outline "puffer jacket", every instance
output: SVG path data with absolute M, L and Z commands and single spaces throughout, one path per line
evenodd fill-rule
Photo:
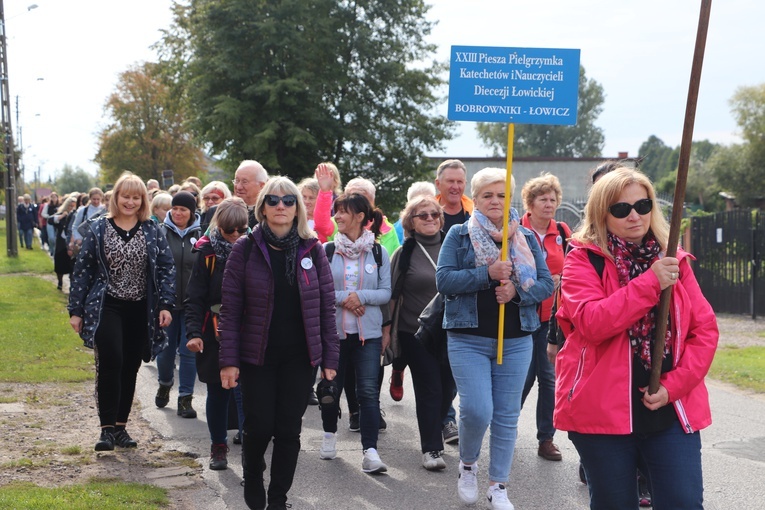
M 264 364 L 274 300 L 274 286 L 267 246 L 261 228 L 257 225 L 248 236 L 240 238 L 235 244 L 226 264 L 222 289 L 222 304 L 220 316 L 220 344 L 219 364 L 221 368 L 231 366 L 240 367 L 242 362 L 257 365 Z M 335 324 L 335 295 L 332 276 L 325 252 L 317 239 L 302 239 L 298 245 L 296 276 L 300 291 L 302 314 L 307 346 L 311 365 L 337 370 L 339 358 L 339 341 Z M 252 242 L 248 260 L 244 261 L 247 242 Z
M 71 275 L 69 304 L 68 308 L 70 316 L 79 316 L 84 320 L 80 336 L 87 348 L 94 348 L 94 337 L 99 325 L 109 279 L 109 273 L 103 243 L 107 220 L 105 216 L 86 223 L 87 227 L 80 252 Z M 164 330 L 160 328 L 158 316 L 161 309 L 172 310 L 176 301 L 175 286 L 176 272 L 171 251 L 166 239 L 153 221 L 149 220 L 141 223 L 141 228 L 146 239 L 148 260 L 147 288 L 147 343 L 143 350 L 143 360 L 149 362 L 168 344 L 167 336 Z
M 182 229 L 172 222 L 171 214 L 167 213 L 165 222 L 158 226 L 165 236 L 170 247 L 176 267 L 176 289 L 177 297 L 175 311 L 183 310 L 183 302 L 186 296 L 187 288 L 197 256 L 193 250 L 196 242 L 201 238 L 203 233 L 200 227 L 200 216 L 196 213 L 194 220 L 190 226 Z
M 556 358 L 556 400 L 553 425 L 557 429 L 589 434 L 628 434 L 632 432 L 631 396 L 633 355 L 627 330 L 659 302 L 661 291 L 659 281 L 652 269 L 633 279 L 624 287 L 620 287 L 615 263 L 595 245 L 582 245 L 572 240 L 572 249 L 565 259 L 562 283 L 562 304 L 556 316 L 567 340 Z M 671 314 L 671 333 L 674 338 L 673 369 L 661 375 L 660 383 L 668 390 L 669 398 L 685 431 L 690 433 L 711 425 L 711 415 L 707 391 L 704 380 L 714 357 L 719 335 L 714 312 L 702 293 L 688 261 L 691 255 L 679 249 L 680 273 L 678 283 L 672 287 Z M 605 265 L 602 280 L 590 261 L 586 250 L 591 250 L 604 257 Z

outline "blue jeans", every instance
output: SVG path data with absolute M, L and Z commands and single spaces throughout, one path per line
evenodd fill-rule
M 46 225 L 46 229 L 48 236 L 48 242 L 49 252 L 52 257 L 55 252 L 55 248 L 57 240 L 54 225 L 49 223 Z
M 703 487 L 701 457 L 701 444 L 699 432 L 685 435 L 678 420 L 668 429 L 657 433 L 647 434 L 612 435 L 569 433 L 569 437 L 578 451 L 587 476 L 591 509 L 638 509 L 636 473 L 637 467 L 646 468 L 645 476 L 649 479 L 654 510 L 675 509 L 703 509 Z
M 541 327 L 532 334 L 533 344 L 532 357 L 522 396 L 521 405 L 522 407 L 537 378 L 538 382 L 538 395 L 536 411 L 537 438 L 540 443 L 553 438 L 555 431 L 553 424 L 553 414 L 555 402 L 555 376 L 554 367 L 550 362 L 547 356 L 547 335 L 549 327 L 549 322 L 543 322 Z
M 366 339 L 363 346 L 357 334 L 351 334 L 340 341 L 340 348 L 339 365 L 335 379 L 341 393 L 348 365 L 354 365 L 356 381 L 356 392 L 359 404 L 359 415 L 362 446 L 364 450 L 377 447 L 380 414 L 379 409 L 379 391 L 378 376 L 380 371 L 382 338 Z M 324 432 L 337 432 L 339 394 L 335 406 L 322 406 L 321 412 Z
M 243 431 L 244 413 L 242 405 L 241 388 L 239 385 L 229 390 L 223 388 L 220 384 L 208 383 L 207 388 L 206 411 L 207 422 L 212 444 L 227 444 L 228 420 L 230 400 L 230 393 L 233 392 L 236 404 L 239 424 L 239 432 Z
M 172 312 L 172 322 L 166 329 L 169 340 L 169 345 L 156 356 L 159 384 L 166 386 L 172 386 L 174 382 L 174 373 L 176 352 L 180 354 L 179 373 L 179 397 L 193 394 L 196 376 L 195 354 L 188 350 L 186 346 L 186 336 L 185 313 L 181 310 Z
M 521 394 L 531 358 L 532 338 L 528 336 L 504 340 L 503 363 L 497 365 L 497 339 L 448 331 L 448 349 L 450 363 L 460 398 L 459 442 L 460 448 L 460 460 L 470 465 L 478 460 L 485 431 L 490 426 L 490 450 L 489 477 L 492 482 L 506 483 L 509 477 L 517 434 L 517 427 L 521 404 Z
M 26 247 L 28 249 L 32 248 L 33 236 L 34 229 L 21 230 L 20 228 L 19 233 L 20 243 L 22 248 Z

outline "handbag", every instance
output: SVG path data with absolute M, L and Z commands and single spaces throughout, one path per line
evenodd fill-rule
M 431 354 L 442 364 L 448 365 L 447 332 L 443 328 L 443 324 L 445 309 L 445 301 L 442 293 L 437 293 L 423 310 L 418 318 L 419 327 L 414 336 L 418 341 L 422 343 L 426 350 Z

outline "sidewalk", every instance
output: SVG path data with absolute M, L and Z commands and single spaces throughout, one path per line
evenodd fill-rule
M 456 493 L 458 448 L 445 445 L 447 469 L 441 472 L 428 472 L 422 468 L 410 373 L 406 372 L 404 400 L 393 402 L 387 393 L 388 366 L 381 399 L 389 429 L 380 434 L 379 451 L 389 469 L 386 475 L 371 476 L 361 472 L 360 434 L 347 430 L 347 417 L 344 411 L 338 436 L 338 457 L 331 461 L 320 461 L 318 452 L 321 441 L 321 423 L 318 408 L 309 406 L 303 420 L 302 448 L 289 502 L 294 510 L 313 509 L 347 509 L 382 510 L 490 508 L 484 498 L 470 508 L 461 504 Z M 765 507 L 765 396 L 745 394 L 720 383 L 708 381 L 714 424 L 702 433 L 705 486 L 705 508 L 709 510 L 755 510 Z M 142 414 L 166 440 L 169 448 L 196 453 L 203 468 L 204 488 L 173 491 L 172 497 L 183 491 L 183 509 L 193 500 L 195 510 L 246 510 L 242 496 L 240 446 L 230 444 L 229 470 L 215 472 L 207 469 L 210 443 L 204 415 L 206 385 L 196 382 L 194 405 L 200 414 L 198 420 L 182 419 L 175 414 L 175 392 L 171 393 L 171 404 L 165 409 L 155 408 L 156 368 L 151 364 L 141 367 L 136 395 L 141 404 Z M 532 390 L 520 419 L 518 440 L 508 490 L 509 497 L 517 509 L 588 509 L 588 492 L 577 475 L 578 457 L 565 432 L 558 432 L 555 440 L 563 454 L 563 462 L 550 462 L 538 457 L 534 416 L 537 390 Z M 488 464 L 488 432 L 479 466 L 479 483 L 485 489 Z M 270 465 L 270 449 L 265 459 Z

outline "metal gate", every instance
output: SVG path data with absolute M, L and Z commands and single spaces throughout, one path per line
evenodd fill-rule
M 704 217 L 692 217 L 691 222 L 691 251 L 696 259 L 693 265 L 694 271 L 702 291 L 716 312 L 722 312 L 740 314 L 750 314 L 754 317 L 765 314 L 765 282 L 762 282 L 763 268 L 763 254 L 765 254 L 765 218 L 761 213 L 745 210 L 735 210 Z

